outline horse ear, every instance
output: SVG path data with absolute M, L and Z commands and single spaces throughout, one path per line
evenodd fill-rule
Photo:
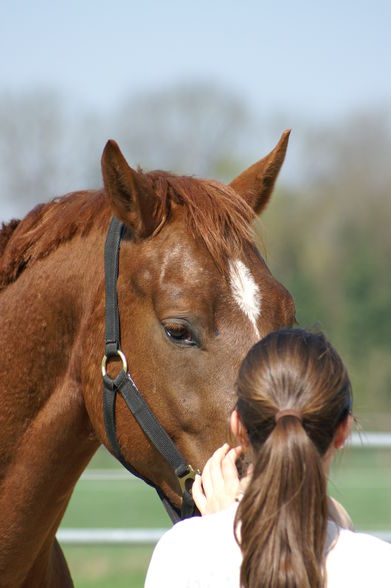
M 156 196 L 141 175 L 129 166 L 115 141 L 109 140 L 104 149 L 101 162 L 104 186 L 106 194 L 110 202 L 113 213 L 117 217 L 133 230 L 134 235 L 139 238 L 146 237 L 154 231 L 155 227 Z
M 230 185 L 236 192 L 242 196 L 253 209 L 258 216 L 266 206 L 270 198 L 277 177 L 284 160 L 287 148 L 290 132 L 290 130 L 286 130 L 282 135 L 278 144 L 268 155 L 247 169 L 234 179 Z

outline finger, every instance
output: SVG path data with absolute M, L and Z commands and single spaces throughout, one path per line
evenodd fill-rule
M 227 453 L 222 461 L 222 468 L 224 465 L 233 466 L 234 466 L 236 471 L 236 463 L 238 459 L 241 455 L 243 451 L 242 447 L 240 446 L 236 446 L 238 447 L 231 448 Z
M 206 497 L 203 490 L 202 485 L 201 476 L 198 474 L 196 474 L 195 479 L 192 486 L 192 496 L 197 507 L 201 514 L 205 514 L 206 510 Z
M 223 483 L 221 465 L 222 461 L 229 450 L 229 444 L 224 444 L 223 446 L 218 448 L 207 462 L 202 473 L 202 485 L 206 496 L 208 497 L 220 490 Z
M 241 447 L 237 447 L 230 450 L 226 455 L 222 462 L 222 475 L 224 484 L 228 488 L 236 488 L 239 483 L 239 478 L 238 471 L 236 466 L 236 462 L 242 450 Z
M 235 464 L 236 456 L 240 451 L 236 449 L 231 449 L 226 445 L 216 451 L 210 462 L 208 470 L 208 482 L 210 482 L 211 491 L 208 489 L 207 500 L 208 498 L 208 509 L 211 508 L 218 510 L 225 507 L 235 500 L 239 483 L 238 476 Z
M 212 481 L 213 485 L 220 485 L 222 481 L 222 464 L 227 455 L 230 450 L 229 444 L 225 444 L 216 450 L 210 459 L 208 471 L 209 471 Z

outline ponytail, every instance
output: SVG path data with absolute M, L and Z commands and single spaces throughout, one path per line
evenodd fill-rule
M 319 452 L 305 431 L 298 416 L 287 412 L 278 419 L 267 438 L 260 444 L 250 438 L 254 456 L 252 479 L 239 505 L 235 522 L 235 534 L 243 555 L 240 579 L 242 588 L 323 588 L 325 584 L 325 565 L 324 550 L 327 521 L 326 481 Z
M 327 514 L 326 478 L 323 467 L 323 459 L 332 442 L 339 425 L 351 409 L 351 387 L 349 377 L 341 359 L 323 335 L 297 329 L 284 329 L 268 335 L 251 349 L 241 366 L 237 381 L 237 410 L 251 447 L 253 472 L 251 481 L 238 508 L 235 521 L 235 535 L 242 551 L 241 588 L 324 588 L 326 579 L 324 550 L 327 526 Z

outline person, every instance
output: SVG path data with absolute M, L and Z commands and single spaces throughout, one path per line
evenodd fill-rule
M 372 536 L 345 529 L 335 522 L 326 493 L 327 479 L 331 462 L 336 452 L 349 436 L 353 422 L 351 384 L 342 360 L 323 334 L 297 329 L 284 329 L 270 334 L 252 348 L 241 366 L 236 384 L 237 404 L 231 415 L 231 430 L 239 445 L 231 448 L 226 444 L 215 452 L 193 485 L 193 496 L 203 516 L 179 522 L 162 537 L 155 548 L 147 574 L 145 588 L 168 587 L 179 588 L 302 588 L 391 587 L 391 545 Z M 240 481 L 236 465 L 245 455 L 250 463 L 246 476 Z

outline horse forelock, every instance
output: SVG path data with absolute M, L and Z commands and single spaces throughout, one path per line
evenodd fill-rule
M 144 174 L 158 198 L 157 224 L 163 223 L 169 218 L 171 203 L 174 202 L 182 206 L 186 224 L 188 229 L 195 238 L 200 238 L 219 269 L 225 274 L 229 273 L 229 260 L 241 256 L 247 244 L 253 242 L 253 234 L 251 224 L 255 217 L 253 209 L 231 187 L 212 180 L 199 179 L 189 176 L 178 176 L 165 172 L 155 171 Z
M 139 170 L 155 192 L 157 199 L 157 209 L 156 213 L 157 225 L 163 226 L 170 216 L 170 210 L 173 202 L 181 206 L 187 228 L 195 238 L 200 238 L 220 271 L 225 274 L 229 275 L 229 259 L 240 258 L 246 245 L 253 241 L 251 225 L 255 215 L 251 207 L 230 187 L 211 180 L 202 180 L 189 176 L 178 176 L 167 172 L 159 171 L 144 173 Z M 75 192 L 37 206 L 21 221 L 12 221 L 8 225 L 4 225 L 0 234 L 0 289 L 15 281 L 24 269 L 30 266 L 36 261 L 43 258 L 77 235 L 87 236 L 93 226 L 104 231 L 107 227 L 110 212 L 104 190 Z
M 16 221 L 11 225 L 12 231 L 5 225 L 0 233 L 0 245 L 4 240 L 4 245 L 0 252 L 2 256 L 0 260 L 0 289 L 15 281 L 24 269 L 53 252 L 63 243 L 67 242 L 77 235 L 86 236 L 93 226 L 106 227 L 109 215 L 109 211 L 103 191 L 84 191 L 70 194 L 55 199 L 45 204 L 38 205 L 21 221 Z M 3 230 L 5 235 L 2 240 Z

